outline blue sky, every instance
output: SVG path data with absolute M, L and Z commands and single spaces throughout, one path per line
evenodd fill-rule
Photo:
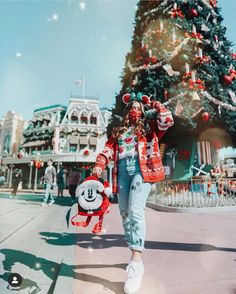
M 120 90 L 120 75 L 123 68 L 126 53 L 130 50 L 133 27 L 136 0 L 103 1 L 99 0 L 93 1 L 39 1 L 0 1 L 0 110 L 0 116 L 4 114 L 9 110 L 13 110 L 20 114 L 26 119 L 30 119 L 34 108 L 60 103 L 68 105 L 71 92 L 80 95 L 82 91 L 82 86 L 75 86 L 75 81 L 81 78 L 84 73 L 86 79 L 85 94 L 91 96 L 99 97 L 101 106 L 113 106 L 115 93 Z M 222 14 L 224 18 L 224 25 L 228 28 L 227 37 L 236 44 L 236 35 L 234 31 L 236 24 L 234 13 L 236 9 L 236 1 L 218 0 L 219 5 L 222 9 Z

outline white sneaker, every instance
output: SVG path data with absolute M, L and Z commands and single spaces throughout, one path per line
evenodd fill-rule
M 137 292 L 140 287 L 142 282 L 142 278 L 144 273 L 144 266 L 142 261 L 139 262 L 131 261 L 129 265 L 127 266 L 126 271 L 127 273 L 128 271 L 128 278 L 124 286 L 124 292 L 127 294 L 132 294 Z
M 47 203 L 43 201 L 41 204 L 41 206 L 47 206 Z
M 55 200 L 51 200 L 48 205 L 50 206 L 54 204 L 55 202 Z

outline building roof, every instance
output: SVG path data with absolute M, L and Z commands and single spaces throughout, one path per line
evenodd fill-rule
M 67 108 L 67 107 L 61 104 L 54 104 L 56 105 L 52 105 L 40 108 L 35 109 L 34 112 L 37 112 L 51 109 L 56 108 L 62 108 L 66 110 Z
M 88 96 L 74 95 L 72 94 L 70 98 L 72 99 L 76 98 L 74 99 L 85 100 L 99 100 L 99 98 L 90 96 Z

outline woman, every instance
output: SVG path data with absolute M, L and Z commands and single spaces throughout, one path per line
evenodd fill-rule
M 113 193 L 117 193 L 121 218 L 125 234 L 125 238 L 132 253 L 131 260 L 126 270 L 128 273 L 128 278 L 125 284 L 124 289 L 125 293 L 134 293 L 140 288 L 144 271 L 144 266 L 141 258 L 141 254 L 144 249 L 145 235 L 145 215 L 144 215 L 146 203 L 151 187 L 151 183 L 158 182 L 164 179 L 164 169 L 162 165 L 158 142 L 169 127 L 173 125 L 173 119 L 171 113 L 159 102 L 150 102 L 148 97 L 138 93 L 137 95 L 133 94 L 127 94 L 123 96 L 123 102 L 127 104 L 123 121 L 120 127 L 114 129 L 113 133 L 106 143 L 102 152 L 98 154 L 95 167 L 93 168 L 92 175 L 99 177 L 102 172 L 106 167 L 110 160 L 114 160 L 113 179 Z M 152 108 L 152 112 L 157 113 L 156 118 L 148 121 L 145 117 L 144 106 L 145 104 Z

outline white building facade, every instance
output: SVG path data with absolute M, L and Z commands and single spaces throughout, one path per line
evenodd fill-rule
M 34 160 L 42 160 L 45 164 L 48 159 L 52 159 L 57 170 L 61 165 L 68 171 L 74 165 L 80 167 L 83 171 L 93 167 L 98 153 L 102 150 L 107 139 L 106 133 L 106 129 L 111 113 L 108 109 L 99 108 L 99 100 L 92 97 L 72 97 L 69 102 L 69 106 L 57 105 L 53 105 L 34 110 L 33 118 L 31 119 L 23 133 L 23 139 L 18 151 L 23 155 L 20 158 L 11 156 L 5 156 L 2 160 L 2 164 L 9 167 L 9 173 L 8 178 L 11 178 L 12 171 L 15 166 L 21 167 L 23 174 L 23 187 L 37 189 L 45 168 L 36 169 L 32 162 Z M 111 177 L 111 170 L 109 174 Z

